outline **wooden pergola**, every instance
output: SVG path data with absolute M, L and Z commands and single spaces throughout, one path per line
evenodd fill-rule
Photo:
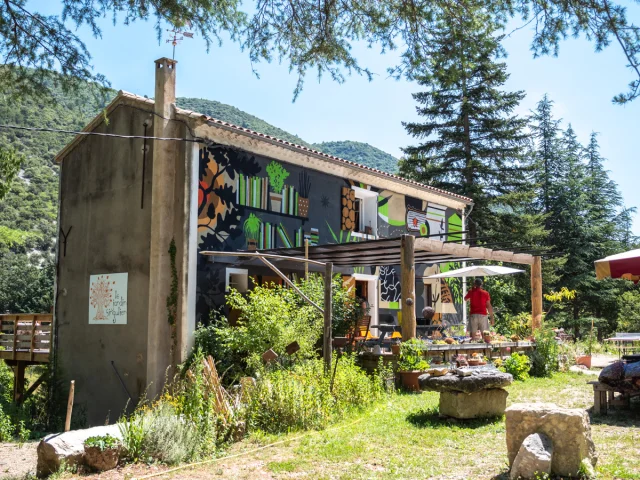
M 401 287 L 402 337 L 403 341 L 416 336 L 415 286 L 415 264 L 431 264 L 477 260 L 506 262 L 531 266 L 531 282 L 532 326 L 534 330 L 540 327 L 542 314 L 542 288 L 541 257 L 528 254 L 478 247 L 473 247 L 454 242 L 444 242 L 428 238 L 403 235 L 401 237 L 340 244 L 331 244 L 316 246 L 266 250 L 260 253 L 291 259 L 296 258 L 348 267 L 361 266 L 401 266 Z

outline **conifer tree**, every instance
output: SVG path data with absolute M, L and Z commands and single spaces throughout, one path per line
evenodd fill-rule
M 529 120 L 533 139 L 536 144 L 535 151 L 535 161 L 537 173 L 536 178 L 540 191 L 537 202 L 541 212 L 547 215 L 548 222 L 553 209 L 553 201 L 557 192 L 557 182 L 567 174 L 561 159 L 560 136 L 560 121 L 554 118 L 552 113 L 553 103 L 546 94 L 539 102 Z
M 523 92 L 506 92 L 501 89 L 508 78 L 505 63 L 498 61 L 504 54 L 497 32 L 499 27 L 478 2 L 461 2 L 464 16 L 441 16 L 436 20 L 432 37 L 426 44 L 423 72 L 416 80 L 427 90 L 413 95 L 418 104 L 417 112 L 425 121 L 404 123 L 406 130 L 421 143 L 404 149 L 405 156 L 399 164 L 400 174 L 421 182 L 473 198 L 475 206 L 468 226 L 470 239 L 476 238 L 479 233 L 495 229 L 503 202 L 514 201 L 513 195 L 528 185 L 524 155 L 526 138 L 523 131 L 526 122 L 512 113 L 524 96 Z

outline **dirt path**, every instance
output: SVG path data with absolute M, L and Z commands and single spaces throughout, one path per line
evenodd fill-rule
M 35 474 L 37 455 L 36 451 L 38 442 L 29 442 L 20 446 L 14 443 L 4 443 L 0 444 L 0 478 L 20 478 L 24 477 L 28 474 Z

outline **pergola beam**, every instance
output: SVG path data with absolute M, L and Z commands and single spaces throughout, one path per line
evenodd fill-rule
M 402 340 L 405 341 L 416 337 L 415 287 L 415 270 L 414 249 L 415 237 L 411 235 L 402 235 L 401 240 L 401 301 L 402 323 Z

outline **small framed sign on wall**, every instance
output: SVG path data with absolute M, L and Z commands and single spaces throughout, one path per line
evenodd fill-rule
M 90 275 L 89 296 L 89 324 L 127 324 L 127 299 L 128 273 L 117 273 L 113 274 Z

